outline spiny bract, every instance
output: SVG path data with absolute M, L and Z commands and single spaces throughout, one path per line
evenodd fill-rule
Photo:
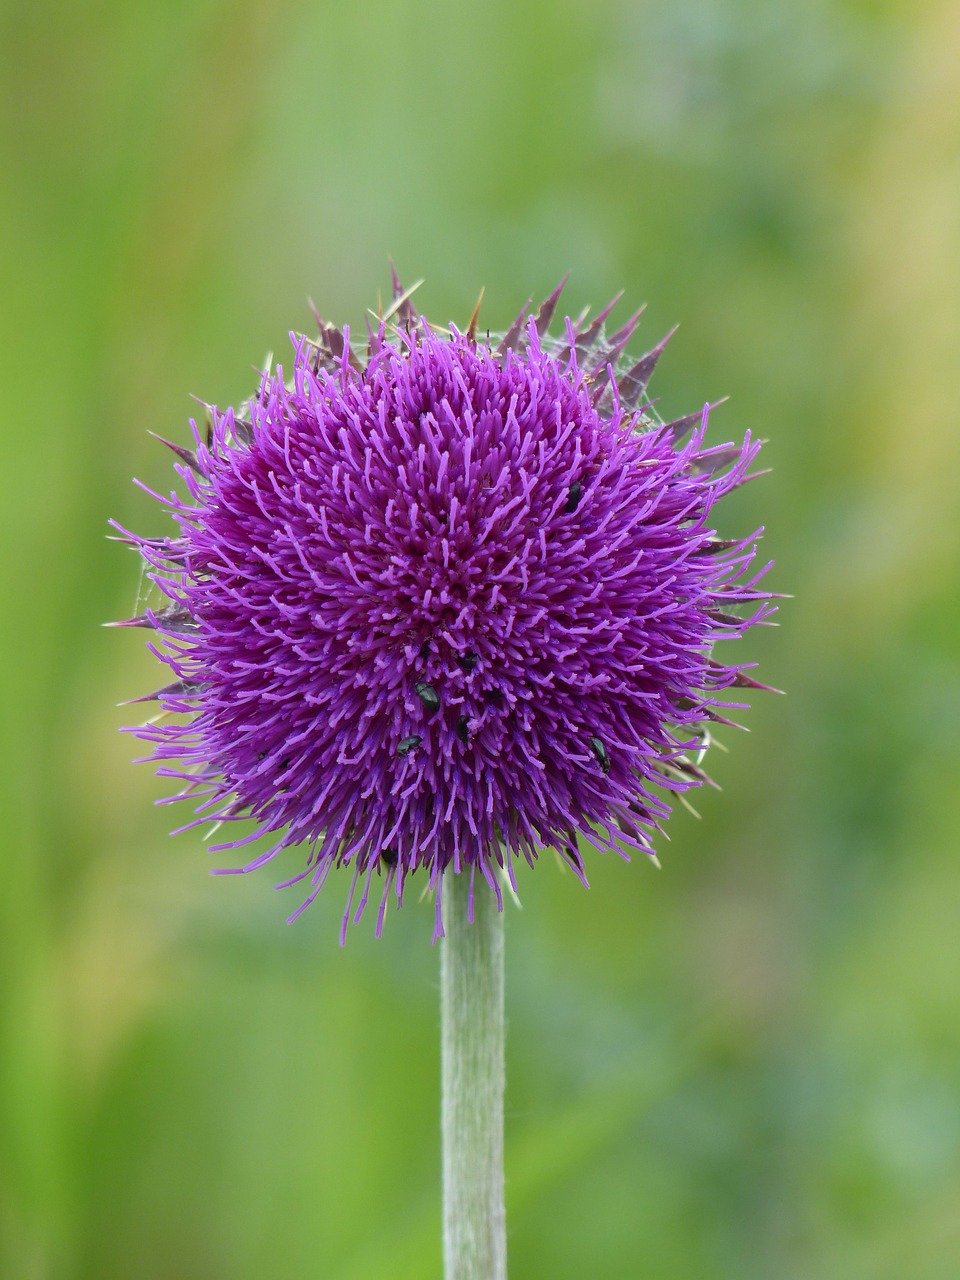
M 173 446 L 187 496 L 160 497 L 180 527 L 176 536 L 150 540 L 120 531 L 141 552 L 169 605 L 124 623 L 156 630 L 174 680 L 153 695 L 165 713 L 132 731 L 153 745 L 159 773 L 186 782 L 178 797 L 199 798 L 198 821 L 253 818 L 252 834 L 214 848 L 231 849 L 265 833 L 280 833 L 274 846 L 239 870 L 253 870 L 288 845 L 305 843 L 308 865 L 290 881 L 309 880 L 308 905 L 334 865 L 353 867 L 344 931 L 361 881 L 357 920 L 380 876 L 378 934 L 391 890 L 400 901 L 408 875 L 422 868 L 436 892 L 436 937 L 443 873 L 482 875 L 500 899 L 498 867 L 514 882 L 514 859 L 551 846 L 585 880 L 577 834 L 603 849 L 652 853 L 648 837 L 668 811 L 662 794 L 708 780 L 693 759 L 707 742 L 706 724 L 722 719 L 720 691 L 756 682 L 712 657 L 713 644 L 767 618 L 773 607 L 749 573 L 756 537 L 720 542 L 710 527 L 713 504 L 746 479 L 758 444 L 707 446 L 703 443 L 709 408 L 663 425 L 644 394 L 664 342 L 630 367 L 622 359 L 638 317 L 610 336 L 604 330 L 609 307 L 590 323 L 566 321 L 562 338 L 548 334 L 560 288 L 528 319 L 525 309 L 501 341 L 477 338 L 475 314 L 465 332 L 430 327 L 394 278 L 394 302 L 359 355 L 346 331 L 321 322 L 318 342 L 295 337 L 292 377 L 268 370 L 244 412 L 212 410 L 205 436 L 193 425 L 195 449 Z M 752 602 L 749 618 L 728 610 Z

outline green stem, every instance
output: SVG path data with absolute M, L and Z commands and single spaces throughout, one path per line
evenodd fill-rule
M 441 943 L 442 1122 L 444 1249 L 445 1280 L 506 1280 L 506 1260 L 503 1158 L 504 1039 L 504 963 L 503 920 L 494 895 L 478 873 L 476 880 L 473 923 L 468 918 L 470 875 L 450 873 L 443 879 L 443 916 L 445 936 Z

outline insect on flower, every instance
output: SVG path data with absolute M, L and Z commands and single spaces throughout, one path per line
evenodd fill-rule
M 757 683 L 713 657 L 714 645 L 768 619 L 773 607 L 753 568 L 756 537 L 718 541 L 712 523 L 715 502 L 749 478 L 758 443 L 706 445 L 709 409 L 663 424 L 645 394 L 666 339 L 632 364 L 623 356 L 639 317 L 607 334 L 609 310 L 550 332 L 560 287 L 530 316 L 524 310 L 502 338 L 477 338 L 476 314 L 465 331 L 430 326 L 395 279 L 394 302 L 357 348 L 349 332 L 321 322 L 318 339 L 294 338 L 292 368 L 264 372 L 257 394 L 242 410 L 212 410 L 209 435 L 193 424 L 194 447 L 173 446 L 182 492 L 163 499 L 178 527 L 169 537 L 147 539 L 123 532 L 170 603 L 124 624 L 154 629 L 173 680 L 154 696 L 173 716 L 135 727 L 164 775 L 182 780 L 181 796 L 199 803 L 196 821 L 253 822 L 248 834 L 214 848 L 233 850 L 258 835 L 274 833 L 272 846 L 234 871 L 253 871 L 290 845 L 304 845 L 307 863 L 287 884 L 307 880 L 309 904 L 335 866 L 353 868 L 344 926 L 360 916 L 379 876 L 378 934 L 391 892 L 401 901 L 408 876 L 420 872 L 436 892 L 436 934 L 444 874 L 481 876 L 502 903 L 500 874 L 515 888 L 515 864 L 551 847 L 567 859 L 578 832 L 599 849 L 652 854 L 651 836 L 668 813 L 666 793 L 700 785 L 704 723 L 724 720 L 726 690 Z

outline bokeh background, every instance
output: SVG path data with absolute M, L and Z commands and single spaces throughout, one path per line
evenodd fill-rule
M 766 525 L 773 588 L 791 593 L 778 628 L 749 638 L 749 653 L 787 698 L 762 697 L 712 767 L 724 790 L 675 815 L 662 871 L 593 856 L 589 894 L 548 859 L 522 879 L 524 910 L 508 915 L 508 1208 L 512 1273 L 519 1278 L 955 1278 L 960 1254 L 960 973 L 958 561 L 960 534 L 960 8 L 942 0 L 652 0 L 306 3 L 260 0 L 38 2 L 0 14 L 0 384 L 3 404 L 2 869 L 0 880 L 0 1274 L 13 1280 L 287 1280 L 439 1277 L 437 966 L 430 907 L 412 898 L 376 944 L 370 920 L 336 945 L 345 884 L 337 879 L 295 928 L 270 874 L 216 881 L 197 835 L 168 838 L 163 786 L 141 765 L 115 704 L 157 684 L 141 635 L 99 629 L 137 604 L 136 561 L 105 537 L 107 517 L 159 534 L 164 516 L 129 480 L 169 485 L 169 460 L 148 429 L 184 440 L 193 394 L 225 404 L 249 394 L 254 367 L 309 321 L 308 294 L 330 318 L 357 326 L 388 280 L 389 255 L 433 318 L 465 322 L 483 285 L 485 324 L 502 329 L 526 298 L 571 271 L 568 305 L 648 301 L 643 339 L 682 322 L 653 384 L 665 414 L 729 393 L 714 439 L 759 432 L 774 473 L 725 502 L 724 533 Z

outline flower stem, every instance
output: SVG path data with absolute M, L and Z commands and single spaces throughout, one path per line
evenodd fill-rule
M 503 1159 L 504 1038 L 504 963 L 503 918 L 494 895 L 478 875 L 473 905 L 474 922 L 469 921 L 470 875 L 447 874 L 443 884 L 444 937 L 441 943 L 442 1125 L 443 1170 L 444 1280 L 506 1280 L 506 1255 Z

